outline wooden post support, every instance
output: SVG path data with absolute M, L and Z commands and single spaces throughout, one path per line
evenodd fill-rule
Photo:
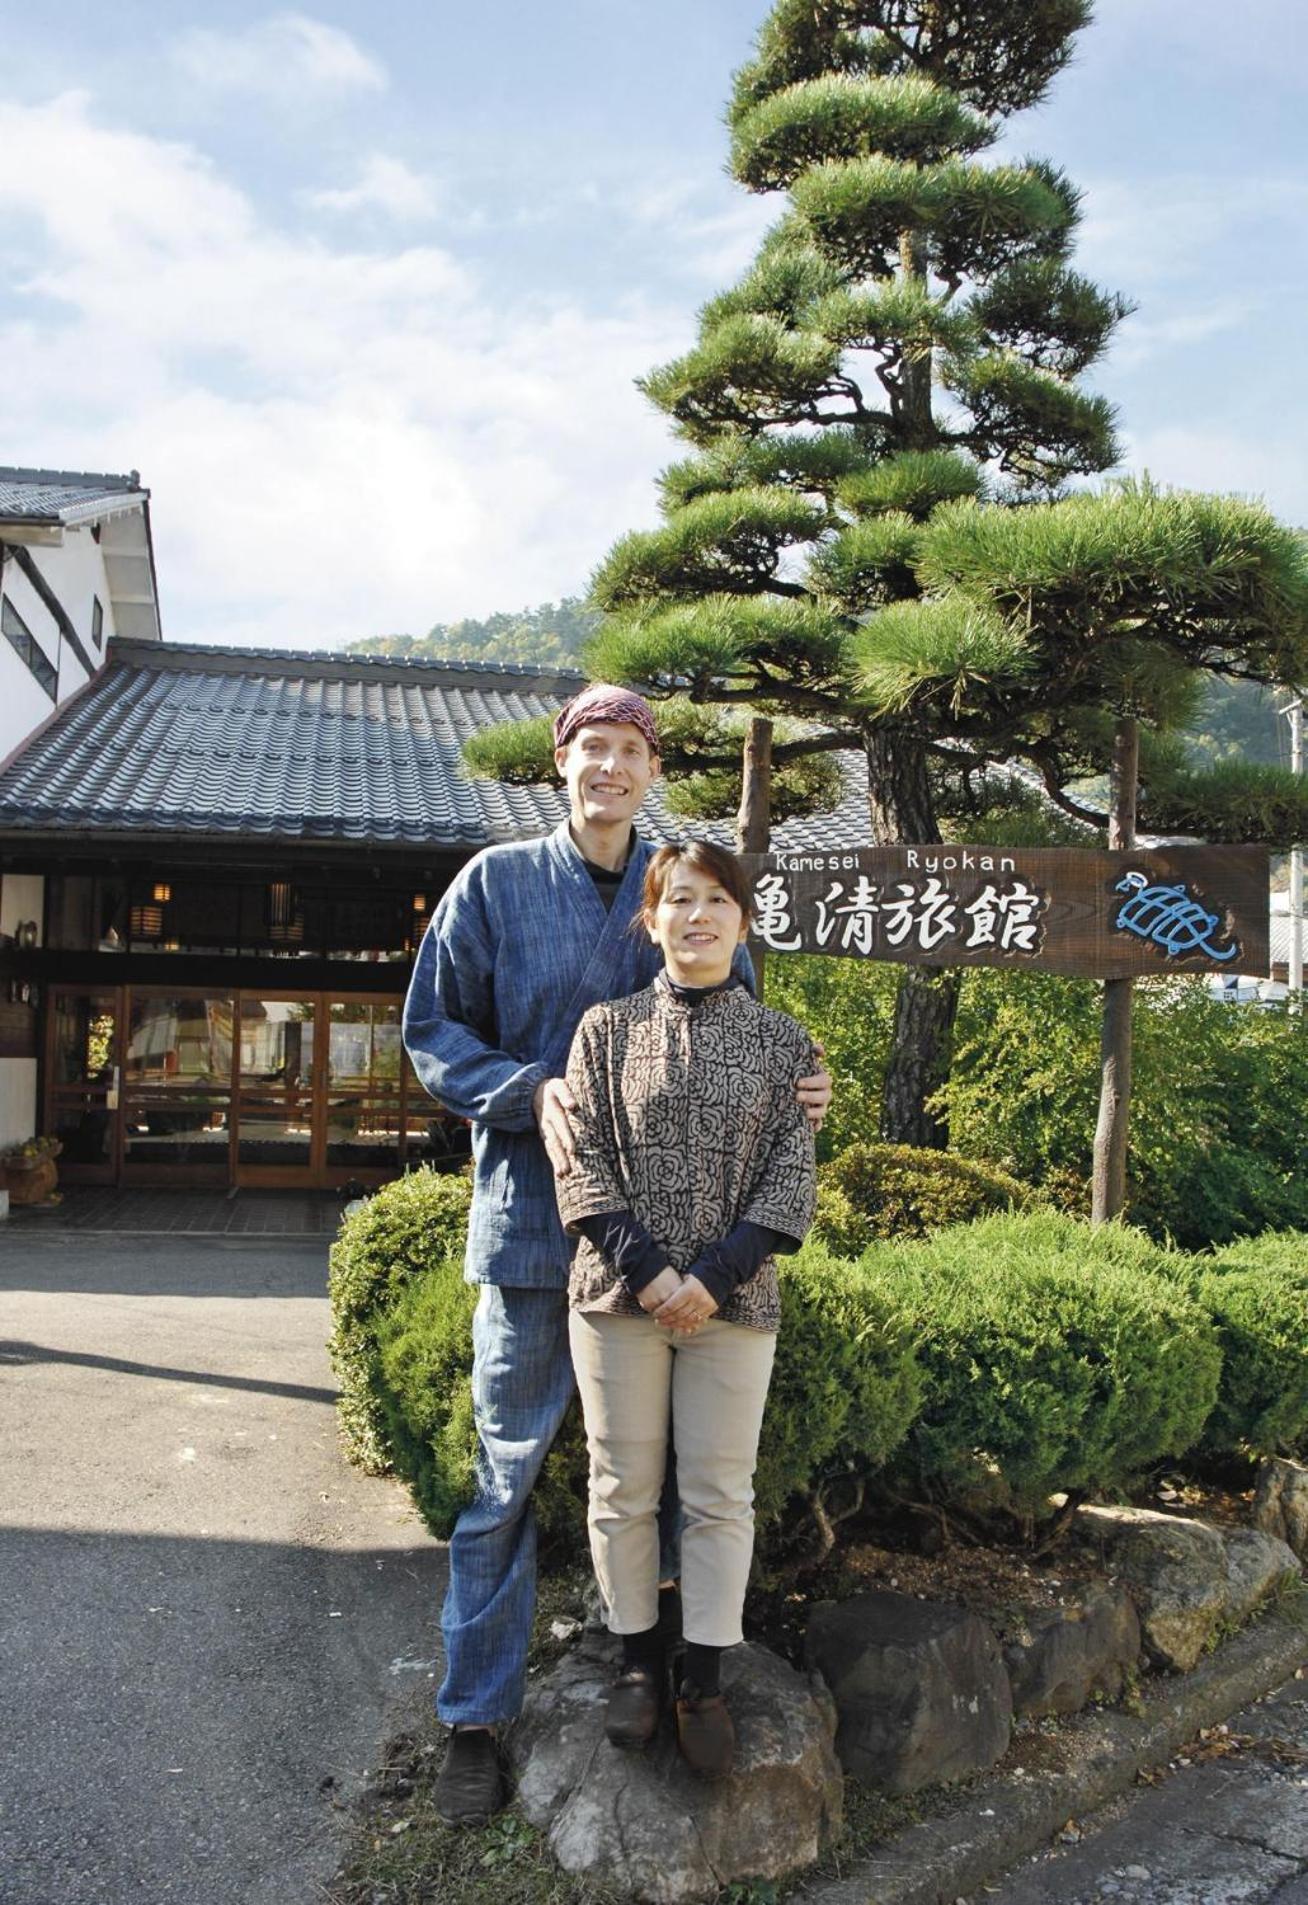
M 751 717 L 743 749 L 742 772 L 742 796 L 737 823 L 738 850 L 743 853 L 767 853 L 770 845 L 770 791 L 772 764 L 772 721 L 761 717 Z M 757 995 L 763 998 L 765 955 L 762 947 L 755 941 L 751 946 Z
M 1125 1205 L 1125 1175 L 1131 1087 L 1133 980 L 1124 978 L 1105 980 L 1101 1040 L 1101 1090 L 1093 1156 L 1092 1193 L 1092 1222 L 1101 1223 L 1118 1217 Z M 1127 851 L 1135 845 L 1139 755 L 1139 732 L 1137 719 L 1123 716 L 1117 728 L 1112 769 L 1108 848 Z

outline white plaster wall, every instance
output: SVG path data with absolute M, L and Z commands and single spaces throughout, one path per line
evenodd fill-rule
M 53 713 L 55 706 L 6 639 L 0 634 L 0 762 L 4 759 Z
M 33 547 L 30 552 L 41 573 L 58 598 L 88 652 L 97 665 L 103 660 L 105 642 L 115 633 L 103 548 L 111 527 L 105 523 L 98 543 L 90 525 L 65 530 L 61 547 Z M 97 595 L 104 611 L 103 635 L 98 649 L 92 638 L 92 598 Z M 75 688 L 86 677 L 74 658 L 70 658 L 77 679 L 69 684 Z M 61 679 L 60 700 L 68 690 Z
M 33 1058 L 2 1058 L 0 1062 L 0 1148 L 12 1143 L 22 1142 L 36 1133 L 36 1104 L 37 1061 Z
M 37 945 L 43 944 L 44 875 L 7 873 L 0 876 L 0 933 L 12 935 L 20 921 L 35 920 L 38 928 Z
M 29 553 L 74 626 L 96 668 L 102 664 L 107 643 L 115 630 L 104 556 L 89 526 L 66 530 L 59 546 L 30 545 Z M 0 637 L 0 761 L 5 757 L 54 711 L 55 705 L 8 642 Z M 3 568 L 3 588 L 44 653 L 58 669 L 58 704 L 86 683 L 87 675 L 69 644 L 61 641 L 56 624 L 25 574 L 11 558 Z M 100 645 L 92 637 L 93 601 L 98 597 L 105 614 Z

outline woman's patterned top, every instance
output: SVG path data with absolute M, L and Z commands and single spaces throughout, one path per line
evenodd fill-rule
M 669 1265 L 684 1274 L 707 1245 L 719 1241 L 745 1218 L 802 1241 L 815 1216 L 816 1174 L 813 1131 L 795 1095 L 796 1081 L 814 1070 L 814 1052 L 806 1031 L 789 1016 L 761 1005 L 741 986 L 711 993 L 693 1006 L 678 1000 L 661 974 L 652 986 L 629 997 L 595 1007 L 582 1018 L 571 1049 L 566 1079 L 575 1096 L 576 1157 L 570 1174 L 556 1183 L 560 1213 L 566 1228 L 591 1215 L 629 1209 L 666 1249 Z M 573 1307 L 639 1316 L 646 1314 L 588 1238 L 578 1242 L 569 1289 Z M 775 1261 L 771 1258 L 726 1298 L 719 1317 L 769 1332 L 779 1325 L 779 1301 Z

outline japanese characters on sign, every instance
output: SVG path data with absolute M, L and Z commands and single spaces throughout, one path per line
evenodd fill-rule
M 753 856 L 755 937 L 762 947 L 778 952 L 802 951 L 935 965 L 987 964 L 1113 977 L 1169 971 L 1265 970 L 1268 956 L 1268 855 L 1260 848 L 1177 847 L 1113 853 L 1091 849 L 1001 849 L 930 846 Z

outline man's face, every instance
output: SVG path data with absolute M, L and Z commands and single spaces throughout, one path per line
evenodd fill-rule
M 644 735 L 633 724 L 597 723 L 581 727 L 565 747 L 555 750 L 556 767 L 566 782 L 573 825 L 615 824 L 632 820 L 659 766 L 657 755 L 652 755 Z

